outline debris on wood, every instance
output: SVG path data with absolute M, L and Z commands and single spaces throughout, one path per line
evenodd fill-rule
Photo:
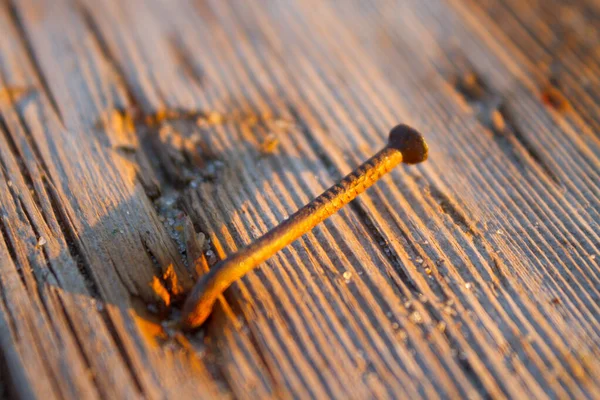
M 97 125 L 104 126 L 108 132 L 112 147 L 127 153 L 133 153 L 137 151 L 138 145 L 138 140 L 136 134 L 134 121 L 130 113 L 125 110 L 115 109 L 111 109 L 98 121 Z
M 34 87 L 24 87 L 14 86 L 8 87 L 0 87 L 0 103 L 8 103 L 12 102 L 16 103 L 20 101 L 31 94 L 36 90 Z
M 266 136 L 261 142 L 259 146 L 259 150 L 262 155 L 268 155 L 273 153 L 276 151 L 279 144 L 279 138 L 273 133 L 268 133 Z
M 165 123 L 160 125 L 157 135 L 153 136 L 155 143 L 156 153 L 161 162 L 161 164 L 167 174 L 169 179 L 179 183 L 187 183 L 194 179 L 194 169 L 202 166 L 202 160 L 198 153 L 195 142 L 175 128 L 172 124 Z
M 200 232 L 196 232 L 190 217 L 186 215 L 184 219 L 184 238 L 186 246 L 186 254 L 189 267 L 195 271 L 198 276 L 208 272 L 209 268 L 204 252 L 208 250 L 206 236 Z
M 548 85 L 542 90 L 541 97 L 543 103 L 559 112 L 567 112 L 571 110 L 571 106 L 568 100 L 562 93 L 559 89 L 552 85 Z
M 207 127 L 213 125 L 219 125 L 224 123 L 226 119 L 223 114 L 216 111 L 211 111 L 201 114 L 203 115 L 198 115 L 196 119 L 196 125 L 200 127 Z
M 134 314 L 135 323 L 140 332 L 146 338 L 147 342 L 152 344 L 154 346 L 158 346 L 160 341 L 161 342 L 168 339 L 168 336 L 163 328 L 160 324 L 153 321 L 147 318 L 141 317 Z
M 207 122 L 210 124 L 215 125 L 223 123 L 224 119 L 223 115 L 217 112 L 213 111 L 207 115 Z
M 494 109 L 491 113 L 490 118 L 491 126 L 494 133 L 500 135 L 504 134 L 506 131 L 506 122 L 504 117 L 500 111 L 496 109 Z
M 469 101 L 473 101 L 481 99 L 485 94 L 485 87 L 478 75 L 471 71 L 462 75 L 458 77 L 457 87 L 460 91 Z
M 186 249 L 185 238 L 185 223 L 186 213 L 179 208 L 179 193 L 171 188 L 162 196 L 154 201 L 154 205 L 158 213 L 158 218 L 163 224 L 172 239 L 176 242 L 178 249 L 181 254 L 185 253 Z
M 178 108 L 167 108 L 158 110 L 154 113 L 145 116 L 144 121 L 148 127 L 155 127 L 159 125 L 164 122 L 174 121 L 181 120 L 194 121 L 202 118 L 206 118 L 207 114 L 205 111 L 197 110 L 190 110 Z
M 343 277 L 347 284 L 351 279 L 352 277 L 352 273 L 350 271 L 346 271 L 343 273 Z
M 168 266 L 163 274 L 163 279 L 167 284 L 171 294 L 175 296 L 179 296 L 179 295 L 183 294 L 184 290 L 180 284 L 176 273 L 172 264 Z

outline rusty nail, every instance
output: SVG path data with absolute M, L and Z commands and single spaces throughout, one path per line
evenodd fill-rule
M 216 265 L 198 280 L 185 302 L 180 326 L 184 329 L 192 329 L 201 325 L 208 317 L 218 296 L 235 281 L 307 232 L 351 201 L 399 163 L 414 164 L 426 161 L 428 154 L 428 147 L 422 135 L 414 129 L 405 125 L 398 125 L 390 131 L 388 143 L 385 147 L 339 182 L 299 210 L 283 222 L 249 245 L 241 249 Z

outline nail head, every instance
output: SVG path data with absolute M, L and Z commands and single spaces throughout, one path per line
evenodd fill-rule
M 422 135 L 418 131 L 413 128 L 403 124 L 399 124 L 390 131 L 389 138 L 389 146 L 399 150 L 403 156 L 403 162 L 407 164 L 416 164 L 425 161 L 428 156 L 428 147 Z

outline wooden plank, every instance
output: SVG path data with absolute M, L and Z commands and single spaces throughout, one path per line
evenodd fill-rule
M 2 207 L 0 349 L 11 389 L 24 397 L 121 397 L 207 396 L 352 398 L 443 397 L 593 397 L 598 390 L 600 210 L 597 61 L 589 38 L 596 35 L 592 2 L 571 2 L 566 19 L 558 17 L 562 2 L 428 1 L 267 2 L 261 7 L 244 2 L 205 1 L 172 3 L 136 1 L 29 1 L 5 6 L 0 13 L 7 34 L 0 40 L 0 87 L 10 89 L 0 105 L 2 119 L 0 197 Z M 146 309 L 178 295 L 176 286 L 162 278 L 170 264 L 184 291 L 199 272 L 187 265 L 178 250 L 181 211 L 209 238 L 208 265 L 259 236 L 364 160 L 384 142 L 389 127 L 402 120 L 424 131 L 432 151 L 427 164 L 396 170 L 362 197 L 230 288 L 201 332 L 171 341 Z M 572 39 L 560 46 L 560 23 Z
M 177 251 L 140 184 L 134 180 L 135 170 L 128 161 L 106 150 L 80 116 L 94 113 L 94 101 L 87 100 L 74 101 L 66 87 L 76 81 L 78 69 L 72 66 L 68 69 L 70 81 L 54 74 L 53 36 L 85 37 L 80 24 L 59 24 L 72 13 L 59 14 L 38 4 L 21 3 L 15 10 L 3 3 L 0 14 L 3 25 L 0 86 L 11 93 L 0 105 L 2 126 L 2 204 L 3 250 L 1 278 L 3 299 L 2 316 L 4 360 L 12 378 L 14 393 L 24 397 L 89 398 L 98 397 L 159 397 L 191 394 L 200 391 L 218 393 L 211 376 L 199 360 L 181 351 L 180 346 L 157 347 L 161 328 L 145 310 L 146 304 L 159 298 L 149 285 L 157 271 L 147 249 L 161 262 L 160 267 L 176 271 L 181 285 L 189 287 L 191 280 L 182 263 Z M 66 45 L 62 60 L 72 60 L 78 53 Z M 90 81 L 83 89 L 87 91 L 102 83 Z M 26 88 L 24 96 L 17 96 L 12 88 Z

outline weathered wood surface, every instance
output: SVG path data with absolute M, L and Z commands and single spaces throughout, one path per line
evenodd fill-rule
M 600 4 L 596 1 L 519 0 L 303 1 L 170 1 L 23 0 L 0 3 L 0 395 L 28 398 L 262 398 L 266 397 L 409 398 L 597 397 L 600 393 L 600 46 Z M 397 169 L 359 199 L 229 289 L 206 326 L 193 335 L 168 337 L 159 323 L 204 268 L 269 229 L 376 151 L 396 122 L 411 123 L 424 133 L 432 149 L 428 163 Z M 202 264 L 187 262 L 196 254 L 206 255 Z

